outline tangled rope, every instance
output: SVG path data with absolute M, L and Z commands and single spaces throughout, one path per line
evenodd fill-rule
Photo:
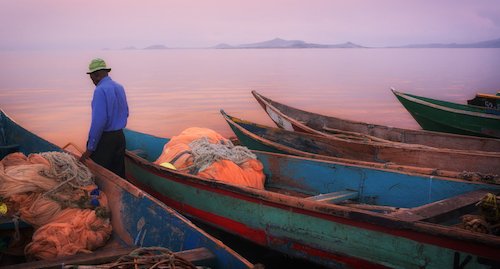
M 482 214 L 488 222 L 491 222 L 496 223 L 500 221 L 500 209 L 498 203 L 497 196 L 491 193 L 487 193 L 476 205 L 477 206 L 479 206 Z
M 476 204 L 480 209 L 480 215 L 463 215 L 462 220 L 463 227 L 467 230 L 488 234 L 492 234 L 496 235 L 500 233 L 500 208 L 498 203 L 499 199 L 493 193 L 488 193 Z
M 482 216 L 474 215 L 465 215 L 463 216 L 462 217 L 462 221 L 464 229 L 471 231 L 476 232 L 487 234 L 491 234 L 491 229 L 490 225 L 486 222 Z
M 177 256 L 173 252 L 166 248 L 158 247 L 143 247 L 135 250 L 128 254 L 121 257 L 115 262 L 109 265 L 98 268 L 113 269 L 124 269 L 147 268 L 151 269 L 158 268 L 168 268 L 175 269 L 173 268 L 184 269 L 196 269 L 196 267 L 190 262 L 181 257 Z
M 61 152 L 44 152 L 40 155 L 48 160 L 50 164 L 50 169 L 41 171 L 42 175 L 56 180 L 61 183 L 44 194 L 49 195 L 55 192 L 63 186 L 67 184 L 74 188 L 77 188 L 94 184 L 93 176 L 89 169 L 85 165 L 78 161 L 71 155 L 67 153 Z
M 189 145 L 193 159 L 193 165 L 190 170 L 195 174 L 204 170 L 215 162 L 222 160 L 229 160 L 239 165 L 250 159 L 257 159 L 256 155 L 251 152 L 248 148 L 240 146 L 236 146 L 230 141 L 220 141 L 216 144 L 210 143 L 207 137 L 203 137 L 190 143 Z

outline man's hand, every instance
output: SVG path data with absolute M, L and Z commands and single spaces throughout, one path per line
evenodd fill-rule
M 83 163 L 90 157 L 93 152 L 94 151 L 86 150 L 81 156 L 79 160 L 79 161 Z

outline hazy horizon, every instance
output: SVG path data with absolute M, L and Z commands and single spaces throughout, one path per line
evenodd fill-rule
M 414 0 L 404 1 L 391 0 L 371 1 L 366 0 L 340 1 L 323 0 L 303 1 L 296 0 L 250 1 L 209 0 L 201 2 L 190 0 L 174 0 L 170 1 L 152 0 L 145 2 L 121 0 L 97 1 L 81 1 L 48 0 L 32 1 L 24 0 L 12 1 L 0 0 L 3 4 L 0 13 L 0 34 L 4 37 L 0 42 L 0 50 L 21 50 L 122 49 L 128 47 L 144 48 L 153 45 L 162 45 L 173 48 L 201 48 L 214 46 L 220 43 L 235 45 L 259 42 L 279 38 L 287 40 L 303 40 L 310 43 L 327 44 L 338 44 L 349 42 L 369 47 L 401 46 L 411 44 L 434 43 L 471 43 L 500 38 L 500 6 L 496 0 L 467 1 L 463 0 L 423 1 Z

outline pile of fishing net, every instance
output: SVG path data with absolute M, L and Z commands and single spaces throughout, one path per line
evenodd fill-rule
M 180 171 L 206 178 L 227 182 L 239 185 L 263 189 L 264 187 L 265 176 L 263 172 L 263 166 L 261 162 L 257 160 L 255 155 L 245 147 L 239 146 L 234 146 L 232 142 L 216 132 L 210 129 L 204 128 L 193 127 L 185 130 L 177 136 L 175 136 L 164 146 L 163 151 L 155 163 L 170 168 L 174 168 Z
M 59 152 L 45 152 L 45 153 L 25 155 L 21 153 L 13 153 L 6 156 L 0 163 L 0 196 L 8 209 L 5 215 L 14 218 L 18 218 L 32 225 L 35 230 L 31 242 L 24 249 L 25 255 L 30 258 L 39 259 L 52 259 L 80 253 L 89 253 L 93 250 L 105 244 L 111 234 L 112 229 L 107 208 L 107 200 L 105 194 L 99 190 L 93 181 L 93 176 L 86 166 L 80 163 L 70 154 Z

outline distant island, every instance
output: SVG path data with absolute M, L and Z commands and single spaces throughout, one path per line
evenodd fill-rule
M 271 40 L 261 42 L 237 45 L 231 45 L 224 42 L 212 47 L 207 47 L 210 49 L 271 49 L 304 48 L 500 48 L 500 38 L 498 39 L 484 41 L 472 43 L 466 43 L 462 44 L 456 43 L 447 43 L 413 44 L 401 46 L 371 47 L 361 45 L 349 42 L 338 44 L 324 44 L 310 43 L 300 40 L 285 40 L 280 38 L 276 38 Z M 143 50 L 156 50 L 173 49 L 162 45 L 153 45 L 143 48 Z M 135 50 L 138 48 L 131 46 L 127 47 L 122 50 Z
M 329 45 L 331 44 L 324 44 L 308 43 L 304 41 L 300 40 L 285 40 L 280 38 L 276 38 L 271 40 L 255 43 L 245 44 L 234 46 L 229 45 L 224 43 L 216 45 L 216 46 L 212 48 L 221 49 L 244 49 L 267 48 L 362 48 L 364 47 L 350 42 L 339 44 Z
M 498 39 L 490 40 L 472 43 L 459 44 L 455 43 L 442 44 L 438 43 L 424 44 L 415 44 L 397 47 L 395 48 L 500 48 L 500 38 Z

